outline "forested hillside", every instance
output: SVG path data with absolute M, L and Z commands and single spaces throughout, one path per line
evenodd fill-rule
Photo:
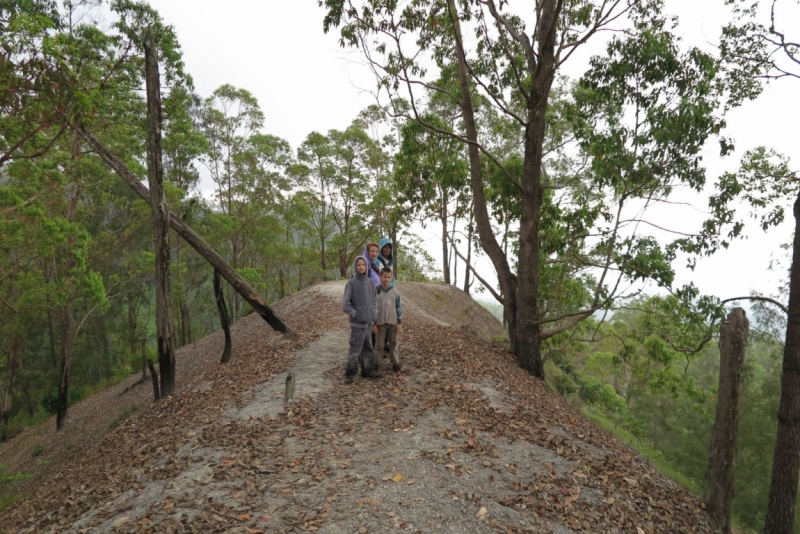
M 549 384 L 594 420 L 705 498 L 712 524 L 727 533 L 730 515 L 743 528 L 781 534 L 795 528 L 800 455 L 800 233 L 772 258 L 772 268 L 784 282 L 770 294 L 707 295 L 691 278 L 695 265 L 739 240 L 773 230 L 793 213 L 800 229 L 798 177 L 789 157 L 763 145 L 739 151 L 727 128 L 734 113 L 761 94 L 766 80 L 791 84 L 800 78 L 797 46 L 786 32 L 781 0 L 749 6 L 735 0 L 713 51 L 685 44 L 668 0 L 620 1 L 543 0 L 530 13 L 496 0 L 415 0 L 402 7 L 390 0 L 324 0 L 319 3 L 319 31 L 336 35 L 342 48 L 359 56 L 375 77 L 374 102 L 335 129 L 309 130 L 294 147 L 267 118 L 251 90 L 220 81 L 216 90 L 200 95 L 184 62 L 180 33 L 143 0 L 17 0 L 0 6 L 0 441 L 22 440 L 55 413 L 58 431 L 69 422 L 69 407 L 132 376 L 130 388 L 153 388 L 154 402 L 164 404 L 183 392 L 175 380 L 175 352 L 241 320 L 253 311 L 296 344 L 298 317 L 274 315 L 270 305 L 323 282 L 346 279 L 366 244 L 384 237 L 393 242 L 393 275 L 402 282 L 435 282 L 494 299 L 504 329 L 489 332 L 523 371 Z M 744 367 L 720 373 L 721 365 L 742 359 L 718 347 L 738 305 L 747 306 L 750 328 L 738 333 Z M 18 498 L 15 485 L 32 473 L 14 471 L 0 462 L 0 509 Z M 739 161 L 731 172 L 708 172 L 709 154 Z

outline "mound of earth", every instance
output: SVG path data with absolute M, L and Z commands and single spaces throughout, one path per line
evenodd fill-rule
M 131 388 L 135 376 L 71 409 L 67 428 L 56 435 L 52 423 L 15 438 L 0 449 L 0 463 L 11 464 L 11 471 L 33 473 L 20 501 L 2 512 L 2 532 L 210 532 L 253 533 L 313 531 L 328 533 L 381 532 L 398 529 L 413 532 L 533 532 L 565 534 L 575 532 L 710 532 L 700 501 L 652 468 L 592 424 L 543 383 L 524 373 L 497 339 L 504 330 L 491 315 L 458 289 L 437 285 L 397 283 L 404 301 L 404 329 L 400 337 L 400 357 L 407 371 L 345 386 L 343 376 L 349 322 L 340 309 L 343 281 L 315 286 L 276 303 L 275 309 L 301 337 L 287 342 L 254 315 L 242 319 L 233 327 L 234 351 L 230 364 L 218 365 L 223 339 L 220 332 L 178 352 L 178 393 L 153 404 L 148 383 Z M 297 374 L 296 402 L 283 407 L 283 382 L 289 369 Z

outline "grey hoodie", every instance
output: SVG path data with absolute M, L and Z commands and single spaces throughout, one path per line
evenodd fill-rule
M 366 327 L 375 324 L 377 317 L 377 295 L 375 285 L 369 278 L 368 273 L 360 274 L 355 267 L 355 262 L 364 261 L 364 258 L 359 256 L 355 259 L 354 266 L 355 271 L 352 278 L 346 283 L 342 301 L 342 310 L 349 315 L 350 319 L 351 325 Z M 368 263 L 366 268 L 370 269 Z

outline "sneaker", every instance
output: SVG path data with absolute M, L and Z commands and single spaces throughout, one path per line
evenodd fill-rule
M 399 364 L 393 364 L 393 368 L 394 372 L 398 373 L 402 371 L 402 364 L 398 363 Z
M 381 378 L 382 376 L 379 372 L 373 371 L 362 375 L 364 378 L 373 379 Z
M 353 384 L 354 382 L 354 376 L 350 375 L 349 376 L 345 376 L 344 383 L 347 384 Z

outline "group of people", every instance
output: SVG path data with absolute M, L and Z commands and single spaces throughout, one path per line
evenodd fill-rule
M 345 382 L 349 384 L 354 382 L 360 362 L 362 378 L 376 378 L 380 376 L 387 351 L 394 372 L 398 373 L 403 369 L 397 354 L 397 334 L 402 330 L 402 311 L 400 295 L 395 287 L 393 242 L 388 237 L 384 237 L 377 243 L 371 242 L 367 244 L 362 254 L 355 259 L 355 272 L 345 287 L 341 309 L 350 317 L 350 335 L 348 360 L 345 372 Z

